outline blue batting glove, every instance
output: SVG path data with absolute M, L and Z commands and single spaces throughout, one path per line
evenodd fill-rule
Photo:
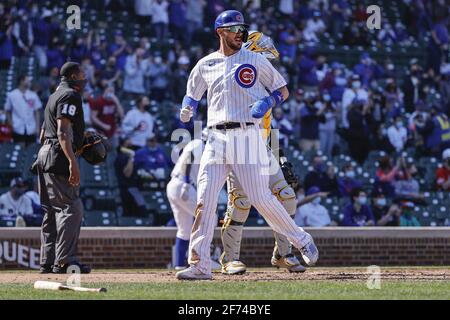
M 269 109 L 273 107 L 275 104 L 274 98 L 272 96 L 268 96 L 266 97 L 261 99 L 255 102 L 251 107 L 251 114 L 253 118 L 259 119 L 263 117 Z

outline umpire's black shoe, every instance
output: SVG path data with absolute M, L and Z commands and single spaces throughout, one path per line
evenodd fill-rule
M 72 262 L 61 266 L 57 265 L 56 264 L 53 268 L 53 273 L 58 274 L 66 274 L 69 268 L 69 267 L 74 266 L 78 267 L 78 270 L 75 268 L 71 271 L 76 271 L 73 273 L 78 273 L 78 272 L 82 274 L 88 274 L 92 271 L 91 270 L 90 266 L 83 264 L 79 262 Z
M 43 264 L 45 265 L 41 265 L 39 271 L 40 274 L 45 274 L 52 273 L 53 271 L 53 265 L 47 264 Z

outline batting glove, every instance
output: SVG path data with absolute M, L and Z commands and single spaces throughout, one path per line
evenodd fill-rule
M 267 112 L 270 108 L 274 107 L 276 103 L 275 99 L 271 96 L 267 96 L 267 97 L 261 99 L 255 102 L 251 107 L 251 114 L 253 118 L 259 119 L 263 117 Z
M 184 123 L 185 123 L 189 122 L 192 116 L 193 116 L 193 112 L 192 107 L 188 106 L 184 107 L 183 107 L 180 112 L 180 120 Z

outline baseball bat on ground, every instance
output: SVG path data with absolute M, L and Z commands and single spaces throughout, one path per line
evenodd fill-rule
M 68 290 L 82 292 L 107 292 L 106 288 L 90 288 L 80 287 L 70 286 L 64 285 L 58 282 L 44 281 L 37 281 L 33 284 L 35 289 L 48 290 Z

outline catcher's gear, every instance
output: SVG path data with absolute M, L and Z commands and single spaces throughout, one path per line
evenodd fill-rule
M 96 133 L 90 132 L 86 132 L 84 137 L 83 144 L 82 148 L 77 153 L 81 154 L 82 157 L 89 163 L 93 165 L 97 165 L 106 161 L 107 154 L 110 150 L 110 146 L 106 139 L 100 135 Z
M 243 44 L 244 48 L 251 51 L 260 53 L 264 56 L 269 60 L 279 59 L 279 53 L 275 47 L 272 39 L 268 36 L 258 31 L 249 31 L 248 40 Z

